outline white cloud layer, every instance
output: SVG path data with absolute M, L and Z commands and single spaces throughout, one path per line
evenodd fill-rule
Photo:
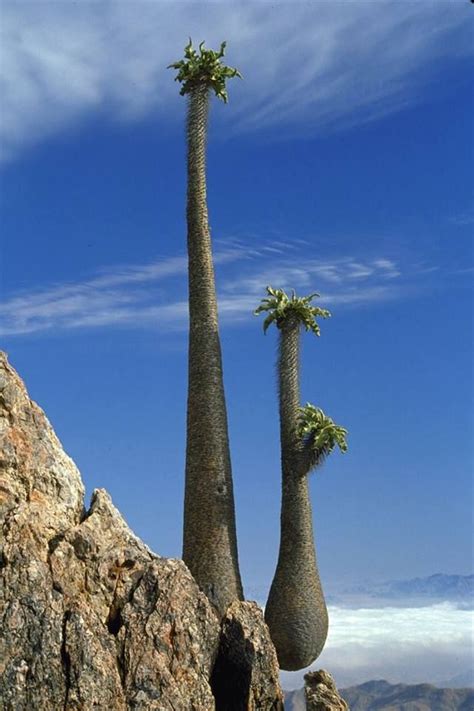
M 444 683 L 451 678 L 472 668 L 473 654 L 473 611 L 456 607 L 453 603 L 443 602 L 432 606 L 411 608 L 389 607 L 377 609 L 348 609 L 340 607 L 329 607 L 330 631 L 325 649 L 312 668 L 323 668 L 332 672 L 339 687 L 344 687 L 375 679 L 384 679 L 393 683 Z M 282 673 L 282 687 L 288 690 L 302 687 L 304 672 Z
M 1 5 L 0 40 L 0 103 L 2 111 L 0 140 L 2 160 L 14 158 L 24 147 L 75 123 L 96 111 L 113 120 L 134 120 L 151 113 L 165 121 L 183 114 L 182 103 L 167 65 L 180 57 L 186 38 L 205 39 L 209 46 L 217 46 L 223 38 L 228 41 L 229 63 L 240 67 L 246 80 L 232 84 L 232 124 L 236 131 L 251 131 L 278 124 L 312 133 L 373 119 L 416 101 L 418 88 L 424 83 L 436 80 L 439 63 L 471 52 L 468 3 L 391 2 L 387 0 L 348 2 L 342 0 L 292 3 L 186 2 L 128 1 L 116 2 L 34 2 L 9 0 Z
M 181 331 L 187 327 L 188 305 L 183 296 L 186 292 L 187 257 L 174 256 L 142 265 L 134 265 L 105 270 L 99 274 L 80 282 L 52 285 L 32 291 L 13 294 L 0 305 L 0 335 L 7 336 L 80 328 L 126 327 L 131 328 L 155 328 L 166 326 L 166 332 Z M 391 260 L 381 257 L 362 260 L 348 257 L 329 260 L 304 259 L 293 250 L 290 258 L 281 243 L 268 245 L 262 244 L 258 249 L 233 241 L 217 250 L 214 259 L 217 270 L 218 283 L 223 285 L 219 291 L 219 312 L 222 325 L 252 319 L 252 312 L 265 294 L 264 288 L 268 283 L 288 290 L 293 288 L 305 293 L 320 287 L 322 305 L 358 306 L 399 298 L 407 294 L 399 286 L 401 274 L 397 265 Z M 166 279 L 166 290 L 161 284 Z

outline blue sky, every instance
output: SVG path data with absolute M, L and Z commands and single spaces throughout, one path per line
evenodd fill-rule
M 320 304 L 333 311 L 319 338 L 303 338 L 302 394 L 348 428 L 350 449 L 346 456 L 335 454 L 311 480 L 319 565 L 327 589 L 352 581 L 471 571 L 472 369 L 472 239 L 474 219 L 472 180 L 472 8 L 470 3 L 249 3 L 1 3 L 3 95 L 1 129 L 1 283 L 0 332 L 2 344 L 79 467 L 88 489 L 105 486 L 133 529 L 160 555 L 181 555 L 186 383 L 186 300 L 184 104 L 167 64 L 179 58 L 189 35 L 214 47 L 227 38 L 229 64 L 240 67 L 245 79 L 229 83 L 230 103 L 212 105 L 208 157 L 209 208 L 214 242 L 242 575 L 249 594 L 263 596 L 271 581 L 277 552 L 280 472 L 275 372 L 276 332 L 263 335 L 261 322 L 251 315 L 267 285 L 321 293 Z

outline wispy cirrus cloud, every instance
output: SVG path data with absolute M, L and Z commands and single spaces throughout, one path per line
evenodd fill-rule
M 166 332 L 183 331 L 187 326 L 188 312 L 186 294 L 187 257 L 180 255 L 156 260 L 148 264 L 123 266 L 105 269 L 81 281 L 49 285 L 26 292 L 13 293 L 0 304 L 0 335 L 9 336 L 85 328 L 151 328 L 166 327 Z M 221 324 L 240 323 L 249 318 L 264 293 L 264 287 L 269 284 L 288 290 L 294 288 L 301 292 L 320 289 L 321 303 L 328 306 L 353 307 L 383 302 L 405 296 L 399 285 L 404 276 L 396 262 L 387 258 L 354 259 L 350 257 L 321 260 L 303 258 L 297 248 L 291 250 L 282 242 L 262 243 L 259 247 L 247 246 L 237 240 L 229 240 L 215 252 Z M 300 250 L 308 251 L 305 245 Z
M 98 112 L 111 120 L 132 121 L 151 113 L 165 122 L 183 110 L 167 65 L 181 54 L 187 35 L 215 46 L 224 38 L 229 42 L 229 63 L 240 66 L 246 81 L 233 83 L 232 128 L 237 131 L 258 131 L 277 124 L 312 133 L 374 119 L 419 100 L 419 86 L 436 79 L 439 64 L 471 52 L 468 6 L 441 3 L 345 2 L 282 3 L 182 2 L 61 3 L 44 0 L 40 2 L 11 2 L 2 4 L 0 57 L 2 118 L 0 138 L 3 159 L 13 159 L 24 147 Z
M 96 275 L 83 281 L 54 285 L 13 295 L 0 304 L 0 335 L 16 335 L 54 329 L 71 329 L 85 327 L 117 326 L 142 327 L 159 323 L 175 324 L 182 329 L 187 317 L 187 303 L 180 300 L 169 302 L 168 292 L 160 291 L 159 287 L 162 281 L 183 278 L 187 269 L 187 256 L 179 255 L 157 260 L 145 265 L 129 265 L 103 269 Z M 217 252 L 214 260 L 216 265 L 224 265 L 232 261 L 253 258 L 263 253 L 264 245 L 260 250 L 244 247 L 235 242 Z M 150 291 L 149 284 L 155 285 Z

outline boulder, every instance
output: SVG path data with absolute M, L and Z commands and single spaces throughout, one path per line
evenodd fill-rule
M 349 711 L 349 707 L 339 694 L 332 676 L 325 670 L 311 671 L 305 675 L 305 687 L 306 707 L 307 711 Z

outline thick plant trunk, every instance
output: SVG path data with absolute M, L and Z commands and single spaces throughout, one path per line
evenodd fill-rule
M 296 431 L 298 408 L 300 404 L 299 383 L 299 335 L 300 327 L 297 321 L 289 320 L 282 325 L 280 332 L 279 377 L 280 428 L 282 459 L 282 488 L 281 533 L 278 563 L 265 610 L 265 618 L 277 651 L 280 668 L 290 671 L 306 667 L 318 657 L 324 647 L 328 630 L 328 617 L 317 566 L 313 534 L 312 515 L 305 460 L 298 446 Z
M 200 587 L 218 611 L 223 614 L 230 603 L 243 597 L 238 561 L 233 491 L 218 323 L 214 275 L 206 197 L 205 158 L 209 92 L 206 86 L 195 88 L 189 98 L 187 133 L 188 145 L 188 184 L 187 207 L 189 273 L 189 316 L 190 320 L 187 422 L 186 475 L 184 515 L 183 558 Z

